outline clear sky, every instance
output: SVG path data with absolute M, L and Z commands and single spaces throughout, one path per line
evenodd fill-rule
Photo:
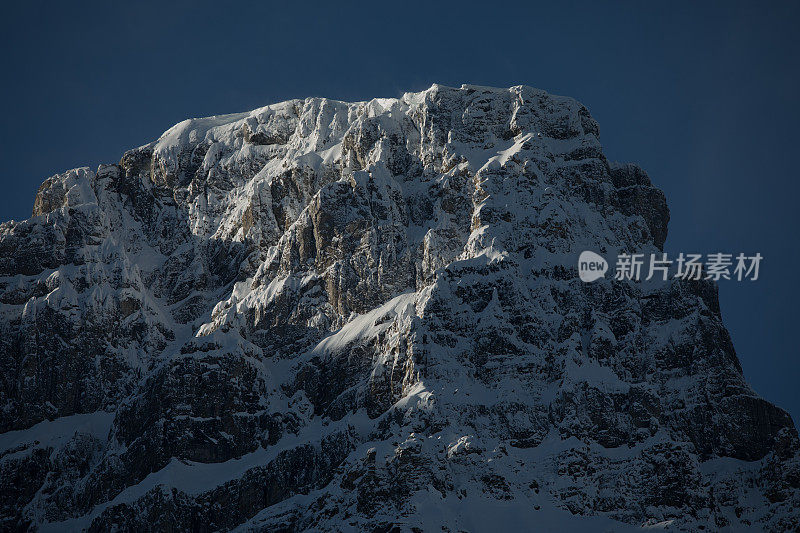
M 719 3 L 645 2 L 600 3 L 520 2 L 516 5 L 493 1 L 363 3 L 255 2 L 30 2 L 5 3 L 0 23 L 3 118 L 0 128 L 0 220 L 28 218 L 39 183 L 48 176 L 73 167 L 118 161 L 124 151 L 157 138 L 161 132 L 184 118 L 236 112 L 295 97 L 324 96 L 350 101 L 392 96 L 425 89 L 435 82 L 457 86 L 463 83 L 503 86 L 526 84 L 582 100 L 601 125 L 601 141 L 610 160 L 639 162 L 666 193 L 672 214 L 666 249 L 671 252 L 759 252 L 765 257 L 758 282 L 721 282 L 722 313 L 749 381 L 761 395 L 785 408 L 800 422 L 800 325 L 796 322 L 800 293 L 798 146 L 800 139 L 800 2 Z

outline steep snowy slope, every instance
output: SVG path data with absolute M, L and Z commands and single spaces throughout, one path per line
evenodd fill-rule
M 800 528 L 800 442 L 789 414 L 758 397 L 746 383 L 719 311 L 716 286 L 708 281 L 582 283 L 575 268 L 580 251 L 651 253 L 662 249 L 669 215 L 664 197 L 639 167 L 610 163 L 602 153 L 597 124 L 580 103 L 531 88 L 433 87 L 423 92 L 355 104 L 315 98 L 280 103 L 246 113 L 183 121 L 155 142 L 127 152 L 119 164 L 68 171 L 42 183 L 30 220 L 0 224 L 0 507 L 2 526 L 11 529 L 163 529 L 484 531 L 502 525 L 561 530 L 663 528 L 685 530 L 730 528 L 781 531 Z

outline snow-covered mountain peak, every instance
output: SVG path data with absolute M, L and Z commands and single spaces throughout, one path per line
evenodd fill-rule
M 516 525 L 551 524 L 554 529 L 649 526 L 786 529 L 798 527 L 798 437 L 789 414 L 758 397 L 746 383 L 721 317 L 714 283 L 677 280 L 655 285 L 603 279 L 587 285 L 578 278 L 575 263 L 582 250 L 657 252 L 666 239 L 669 214 L 664 196 L 638 166 L 610 163 L 601 150 L 598 125 L 581 103 L 528 87 L 433 86 L 425 91 L 353 103 L 317 98 L 292 100 L 248 112 L 182 121 L 153 142 L 126 152 L 118 164 L 73 170 L 45 180 L 37 195 L 32 219 L 0 225 L 0 354 L 3 366 L 0 475 L 16 480 L 1 509 L 7 527 L 70 528 L 155 527 L 275 530 L 483 530 L 486 515 L 502 512 Z

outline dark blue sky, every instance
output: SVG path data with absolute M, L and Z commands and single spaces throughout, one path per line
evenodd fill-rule
M 667 251 L 760 252 L 765 257 L 759 282 L 723 282 L 720 289 L 723 313 L 748 379 L 759 393 L 800 417 L 797 305 L 800 301 L 798 240 L 800 93 L 800 2 L 737 3 L 572 3 L 554 9 L 550 4 L 483 2 L 361 4 L 290 2 L 279 3 L 177 2 L 168 5 L 129 2 L 51 3 L 32 1 L 5 6 L 0 26 L 3 46 L 0 92 L 4 103 L 0 155 L 0 220 L 28 218 L 39 182 L 60 170 L 118 160 L 124 150 L 144 144 L 183 118 L 242 111 L 293 97 L 322 96 L 354 101 L 424 89 L 434 82 L 456 86 L 465 83 L 505 86 L 527 84 L 580 99 L 600 123 L 602 142 L 610 159 L 639 162 L 667 195 L 672 214 Z

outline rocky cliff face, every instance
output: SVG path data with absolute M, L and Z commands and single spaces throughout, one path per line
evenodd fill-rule
M 716 285 L 706 281 L 581 283 L 574 266 L 581 250 L 657 252 L 665 241 L 669 215 L 664 197 L 639 167 L 610 163 L 602 153 L 597 124 L 580 103 L 531 88 L 433 87 L 424 92 L 354 104 L 315 98 L 274 104 L 248 113 L 183 121 L 155 142 L 127 152 L 119 164 L 68 171 L 42 183 L 30 220 L 0 224 L 0 515 L 3 529 L 113 529 L 272 530 L 481 531 L 500 524 L 563 530 L 655 526 L 679 530 L 747 528 L 781 531 L 800 528 L 800 442 L 789 414 L 760 398 L 748 386 L 720 316 Z

